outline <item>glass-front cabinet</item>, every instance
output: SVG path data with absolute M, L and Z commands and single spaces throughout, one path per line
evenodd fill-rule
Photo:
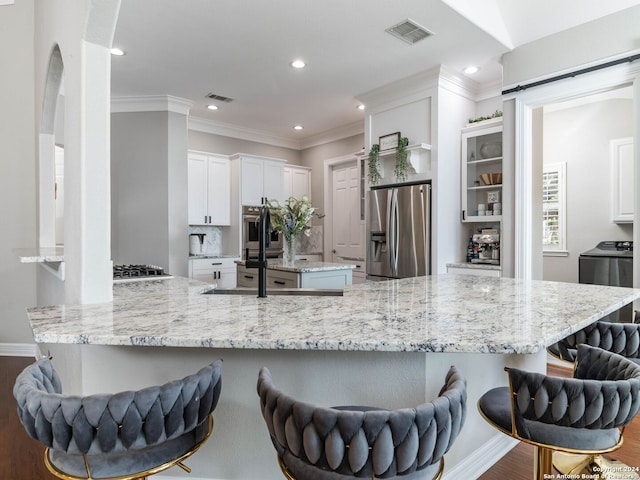
M 502 217 L 502 119 L 498 118 L 472 124 L 462 130 L 461 160 L 462 164 L 461 172 L 462 222 L 500 222 Z

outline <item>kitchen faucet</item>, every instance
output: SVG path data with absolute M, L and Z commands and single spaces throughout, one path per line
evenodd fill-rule
M 270 245 L 271 228 L 270 213 L 267 205 L 263 205 L 260 210 L 259 225 L 259 248 L 258 259 L 257 261 L 249 259 L 248 248 L 246 251 L 246 261 L 245 266 L 248 268 L 258 268 L 258 298 L 262 298 L 266 297 L 266 277 L 267 263 L 266 250 Z

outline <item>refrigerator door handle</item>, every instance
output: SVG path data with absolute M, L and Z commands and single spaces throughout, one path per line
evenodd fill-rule
M 398 235 L 399 230 L 398 199 L 398 190 L 393 188 L 392 195 L 392 209 L 390 218 L 390 222 L 392 227 L 391 237 L 392 241 L 391 250 L 390 248 L 391 267 L 392 275 L 396 277 L 398 276 L 398 250 L 399 246 Z
M 387 245 L 387 258 L 389 270 L 393 275 L 393 248 L 394 242 L 393 229 L 392 231 L 393 225 L 392 217 L 393 215 L 393 190 L 390 190 L 387 199 L 387 208 L 386 223 Z

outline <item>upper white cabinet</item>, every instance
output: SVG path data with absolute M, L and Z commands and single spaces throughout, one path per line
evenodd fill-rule
M 190 225 L 230 225 L 230 166 L 229 159 L 224 156 L 189 151 L 188 156 L 188 221 Z
M 610 140 L 610 148 L 612 172 L 612 220 L 616 223 L 632 223 L 634 218 L 634 164 L 633 141 L 632 137 Z
M 272 159 L 243 154 L 236 154 L 231 157 L 232 162 L 238 162 L 239 174 L 239 182 L 241 205 L 262 205 L 264 199 L 276 199 L 281 202 L 284 200 L 284 160 Z
M 284 177 L 284 199 L 291 197 L 298 199 L 305 196 L 311 200 L 311 169 L 308 167 L 287 165 L 283 168 Z
M 489 120 L 462 129 L 461 160 L 461 190 L 462 220 L 466 222 L 499 222 L 502 218 L 502 118 Z

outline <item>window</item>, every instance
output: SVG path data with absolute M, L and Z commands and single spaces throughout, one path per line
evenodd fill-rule
M 543 214 L 543 250 L 546 255 L 566 255 L 566 203 L 565 199 L 566 185 L 566 163 L 543 164 L 543 190 L 542 194 Z

